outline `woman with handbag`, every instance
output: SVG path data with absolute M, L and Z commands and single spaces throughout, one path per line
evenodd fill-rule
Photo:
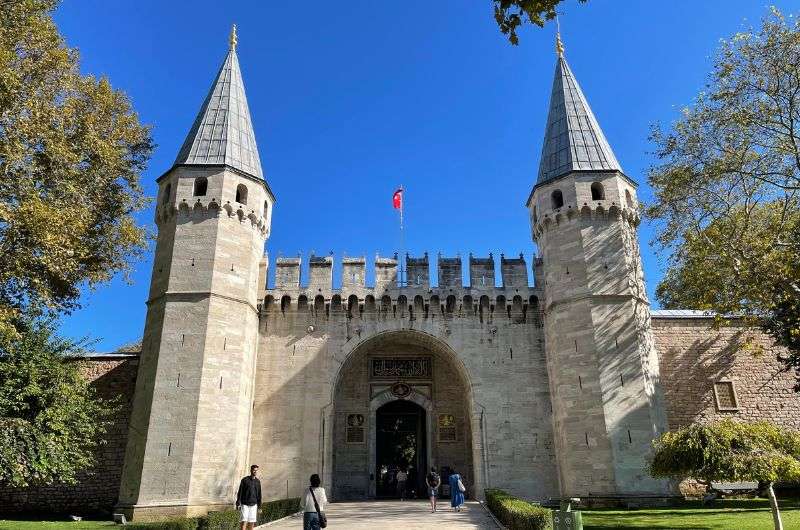
M 304 513 L 303 524 L 303 530 L 318 530 L 327 526 L 327 520 L 324 511 L 325 506 L 328 502 L 324 488 L 320 487 L 321 481 L 318 474 L 313 474 L 310 478 L 310 487 L 306 490 L 301 502 L 301 509 Z
M 453 470 L 448 480 L 450 486 L 451 500 L 451 505 L 454 511 L 461 511 L 461 505 L 463 505 L 465 501 L 465 495 L 466 489 L 460 475 L 454 470 Z

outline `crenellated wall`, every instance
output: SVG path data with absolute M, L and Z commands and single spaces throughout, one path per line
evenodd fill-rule
M 333 290 L 333 256 L 320 257 L 312 254 L 309 259 L 308 278 L 303 278 L 301 274 L 303 259 L 299 257 L 278 257 L 275 262 L 276 272 L 273 291 L 306 291 L 327 292 Z M 402 285 L 409 288 L 429 289 L 432 285 L 428 252 L 419 257 L 406 255 L 404 270 L 400 266 L 397 254 L 392 257 L 377 256 L 373 262 L 375 283 L 372 294 Z M 460 256 L 452 257 L 438 255 L 433 276 L 437 281 L 437 288 L 470 288 L 480 290 L 491 290 L 496 286 L 495 259 L 491 253 L 486 257 L 475 257 L 469 253 L 469 282 L 465 285 L 462 279 L 462 260 Z M 504 288 L 532 288 L 524 255 L 520 254 L 518 258 L 507 258 L 501 253 L 500 274 L 500 285 Z M 361 292 L 371 288 L 366 285 L 366 257 L 345 257 L 341 258 L 341 291 Z M 536 262 L 541 266 L 541 259 Z
M 461 258 L 438 257 L 436 272 L 440 285 L 431 288 L 428 257 L 407 257 L 408 286 L 397 286 L 397 259 L 380 257 L 375 260 L 375 287 L 364 285 L 364 258 L 344 258 L 342 288 L 333 289 L 326 272 L 324 286 L 315 281 L 317 268 L 330 271 L 330 258 L 311 261 L 308 285 L 301 285 L 299 258 L 276 259 L 276 287 L 262 291 L 259 325 L 259 343 L 250 460 L 263 466 L 271 478 L 264 482 L 266 496 L 274 497 L 300 489 L 311 473 L 319 472 L 335 498 L 366 498 L 373 492 L 369 445 L 344 443 L 343 425 L 348 415 L 358 414 L 366 418 L 366 429 L 370 428 L 376 405 L 388 390 L 386 384 L 371 380 L 366 366 L 370 358 L 431 357 L 433 372 L 428 380 L 407 380 L 422 403 L 427 403 L 431 430 L 430 463 L 458 468 L 466 477 L 472 495 L 481 496 L 485 486 L 501 487 L 528 497 L 544 498 L 558 494 L 551 418 L 550 391 L 545 362 L 539 288 L 528 285 L 525 259 L 502 260 L 506 285 L 495 287 L 493 258 L 470 258 L 471 286 L 461 285 Z M 436 422 L 439 414 L 452 414 L 459 430 L 455 440 L 439 441 Z

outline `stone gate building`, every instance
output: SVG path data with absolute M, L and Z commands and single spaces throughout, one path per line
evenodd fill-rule
M 232 504 L 237 483 L 252 461 L 261 465 L 267 499 L 298 494 L 311 473 L 319 473 L 334 500 L 391 496 L 393 472 L 407 466 L 420 480 L 429 466 L 461 472 L 472 496 L 481 497 L 485 487 L 499 487 L 537 500 L 565 496 L 612 498 L 671 495 L 672 485 L 650 478 L 644 468 L 652 440 L 693 405 L 680 401 L 687 391 L 700 406 L 685 421 L 753 408 L 740 402 L 751 386 L 738 387 L 725 368 L 704 375 L 684 391 L 680 371 L 705 364 L 690 358 L 697 342 L 714 335 L 700 313 L 662 313 L 653 321 L 644 285 L 637 233 L 639 214 L 636 183 L 623 172 L 562 53 L 558 55 L 538 176 L 526 203 L 538 254 L 532 264 L 519 257 L 499 256 L 500 279 L 495 277 L 495 257 L 409 257 L 376 258 L 374 287 L 365 284 L 365 259 L 343 258 L 341 288 L 333 288 L 332 257 L 310 257 L 307 280 L 301 279 L 301 258 L 277 259 L 274 286 L 268 290 L 266 248 L 275 200 L 262 171 L 233 38 L 228 54 L 172 167 L 158 179 L 156 250 L 118 502 L 134 519 L 203 512 Z M 771 377 L 772 401 L 782 408 L 762 415 L 787 424 L 782 405 L 797 406 L 788 381 Z M 723 367 L 737 367 L 734 349 Z M 774 373 L 774 363 L 767 362 L 758 373 Z M 462 285 L 462 267 L 468 267 L 469 285 Z

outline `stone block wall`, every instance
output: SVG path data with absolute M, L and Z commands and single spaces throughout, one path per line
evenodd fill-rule
M 791 429 L 800 430 L 800 394 L 793 391 L 794 373 L 781 371 L 781 365 L 776 359 L 779 349 L 768 336 L 759 330 L 735 326 L 713 330 L 711 318 L 682 318 L 653 315 L 652 326 L 659 357 L 661 379 L 665 394 L 669 428 L 673 429 L 693 423 L 714 421 L 726 418 L 744 421 L 766 420 Z M 735 410 L 720 410 L 715 399 L 714 382 L 732 381 L 738 403 Z M 741 344 L 749 336 L 765 350 L 759 355 L 740 349 Z
M 476 258 L 470 258 L 471 287 L 457 285 L 458 274 L 448 275 L 448 286 L 429 287 L 428 257 L 406 259 L 409 285 L 400 289 L 389 279 L 395 276 L 396 259 L 379 258 L 376 262 L 376 287 L 367 287 L 362 280 L 337 290 L 276 281 L 276 287 L 262 293 L 253 424 L 251 431 L 250 461 L 261 465 L 265 498 L 275 498 L 295 494 L 305 486 L 311 473 L 320 473 L 330 493 L 335 493 L 334 467 L 345 458 L 360 457 L 359 471 L 352 473 L 353 487 L 363 492 L 370 472 L 368 446 L 342 454 L 340 424 L 348 413 L 362 413 L 371 405 L 365 365 L 348 376 L 347 363 L 363 355 L 405 355 L 419 347 L 432 355 L 442 377 L 451 377 L 457 368 L 467 385 L 431 381 L 432 414 L 453 413 L 465 443 L 458 454 L 434 443 L 430 453 L 434 464 L 461 467 L 472 493 L 481 496 L 484 487 L 500 487 L 526 497 L 542 499 L 558 495 L 550 400 L 541 315 L 538 304 L 542 290 L 528 285 L 521 272 L 512 283 L 507 277 L 501 288 L 494 285 L 493 266 L 481 271 Z M 337 385 L 353 390 L 344 401 L 337 397 Z M 490 277 L 490 281 L 474 282 L 476 272 Z M 463 408 L 456 406 L 457 397 L 447 393 L 451 388 L 458 392 Z M 442 263 L 458 268 L 457 260 L 442 259 Z M 524 262 L 515 259 L 513 264 L 525 268 Z
M 110 399 L 119 398 L 119 407 L 113 423 L 105 437 L 106 443 L 96 449 L 96 465 L 90 470 L 80 475 L 78 484 L 73 486 L 61 484 L 19 490 L 0 486 L 0 513 L 39 512 L 86 514 L 110 512 L 117 500 L 128 432 L 129 420 L 138 366 L 138 354 L 100 356 L 74 361 L 82 363 L 81 369 L 101 398 Z

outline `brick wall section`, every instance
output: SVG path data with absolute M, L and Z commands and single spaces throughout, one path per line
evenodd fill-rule
M 95 357 L 81 361 L 83 371 L 101 397 L 109 399 L 120 396 L 118 413 L 106 436 L 107 443 L 97 448 L 97 465 L 89 472 L 81 474 L 77 485 L 71 486 L 62 484 L 21 490 L 16 490 L 6 487 L 0 487 L 0 512 L 44 512 L 82 514 L 110 512 L 117 501 L 127 438 L 130 411 L 138 365 L 138 353 L 127 357 L 113 356 Z
M 710 319 L 662 318 L 653 317 L 652 326 L 659 356 L 661 378 L 665 393 L 669 427 L 673 429 L 695 422 L 706 422 L 729 418 L 745 421 L 766 420 L 791 429 L 800 430 L 800 393 L 793 392 L 794 374 L 780 371 L 781 365 L 775 358 L 779 350 L 768 336 L 757 330 L 737 326 L 712 329 Z M 713 382 L 728 379 L 734 382 L 738 401 L 738 411 L 719 411 L 714 397 Z M 756 343 L 764 348 L 764 354 L 756 356 L 748 351 L 740 351 L 739 346 L 747 335 L 753 335 Z

